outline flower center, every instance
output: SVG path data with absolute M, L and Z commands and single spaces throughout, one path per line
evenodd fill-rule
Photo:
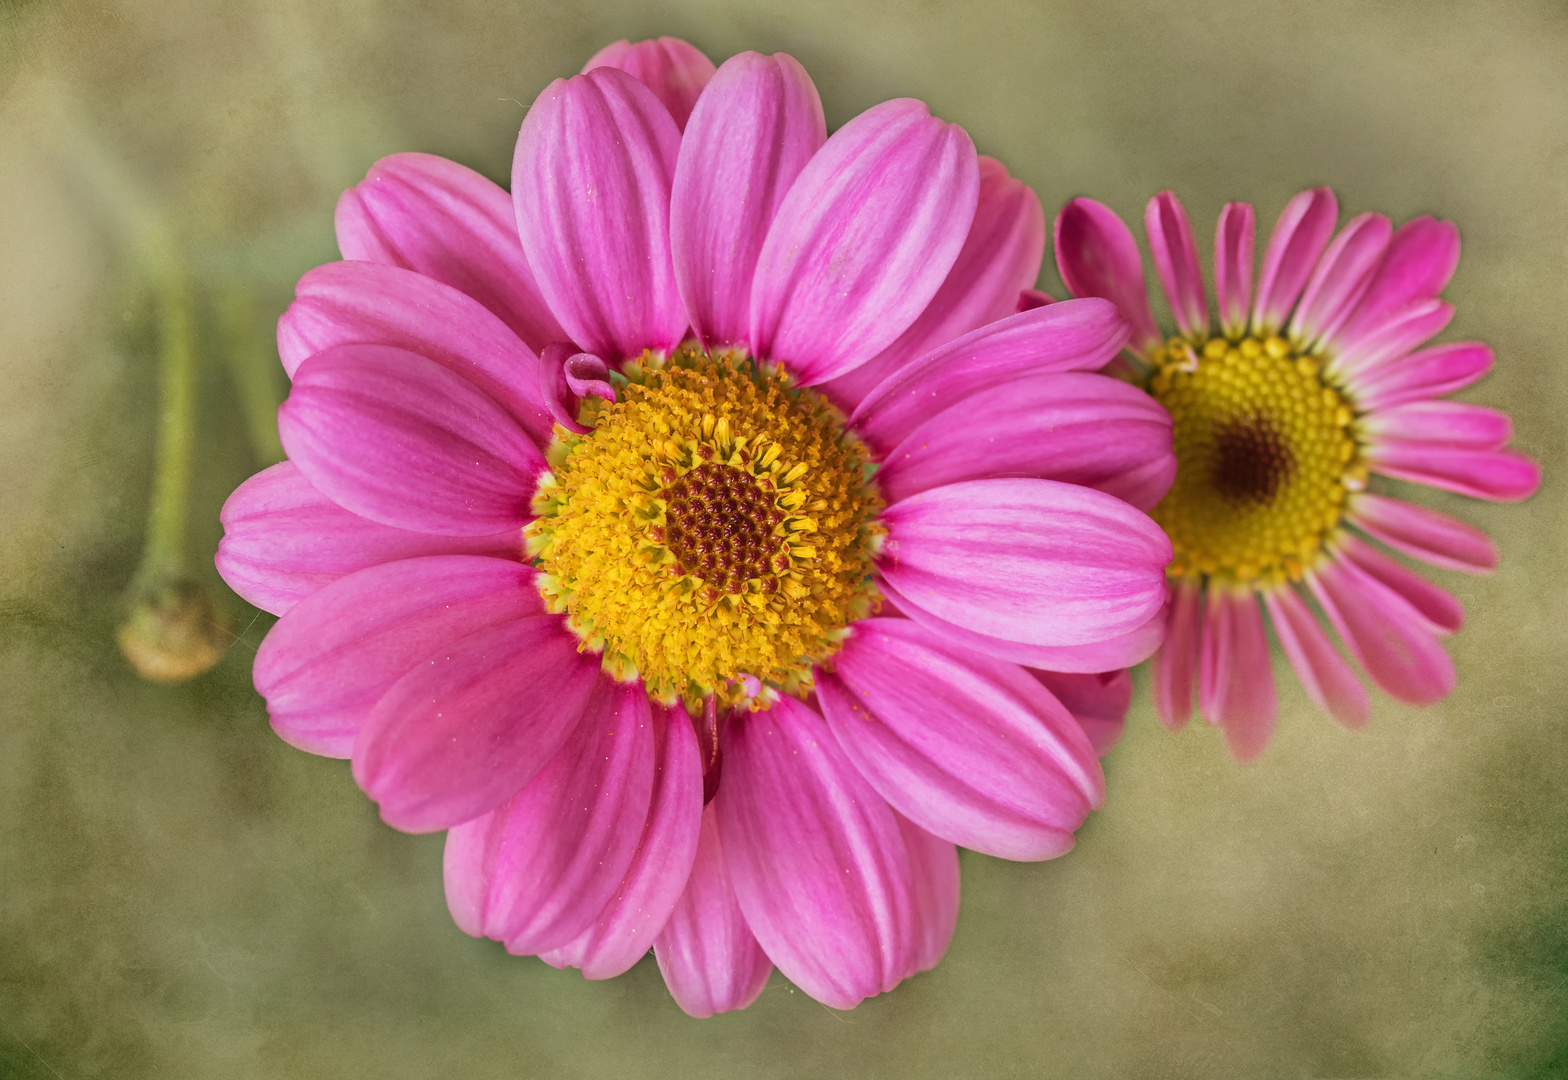
M 1173 487 L 1151 514 L 1171 538 L 1176 554 L 1168 572 L 1173 576 L 1208 575 L 1243 583 L 1298 579 L 1340 523 L 1348 491 L 1364 488 L 1368 471 L 1360 458 L 1354 414 L 1346 396 L 1323 380 L 1321 359 L 1310 353 L 1296 353 L 1285 339 L 1248 337 L 1237 340 L 1213 338 L 1196 345 L 1176 337 L 1155 352 L 1149 390 L 1172 415 L 1178 472 Z
M 810 689 L 812 666 L 839 649 L 847 623 L 869 614 L 878 597 L 868 575 L 883 531 L 875 519 L 884 504 L 868 479 L 867 451 L 844 427 L 844 417 L 816 391 L 791 387 L 787 376 L 732 353 L 708 355 L 689 343 L 668 358 L 646 354 L 613 377 L 618 400 L 585 399 L 579 420 L 591 430 L 578 436 L 559 426 L 526 535 L 549 610 L 566 613 L 585 650 L 602 651 L 605 669 L 619 679 L 642 678 L 651 697 L 699 708 L 710 693 L 729 706 L 775 691 L 801 694 Z

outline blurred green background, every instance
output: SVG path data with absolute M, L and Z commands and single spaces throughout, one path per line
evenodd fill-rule
M 1568 11 L 1561 3 L 1024 2 L 592 2 L 575 5 L 477 0 L 101 0 L 78 4 L 9 0 L 0 8 L 0 905 L 0 1077 L 316 1078 L 1010 1076 L 1382 1078 L 1568 1076 L 1568 570 L 1564 549 L 1564 317 L 1568 310 Z M 1262 229 L 1300 187 L 1332 183 L 1345 211 L 1451 217 L 1465 237 L 1448 340 L 1488 340 L 1500 365 L 1465 398 L 1510 410 L 1520 447 L 1546 466 L 1544 490 L 1524 506 L 1496 507 L 1424 490 L 1412 497 L 1484 527 L 1502 543 L 1503 570 L 1482 580 L 1432 572 L 1467 603 L 1469 625 L 1451 642 L 1460 688 L 1438 708 L 1411 710 L 1379 696 L 1370 728 L 1352 736 L 1313 712 L 1287 676 L 1279 736 L 1258 765 L 1234 767 L 1212 729 L 1167 735 L 1140 694 L 1123 743 L 1105 761 L 1111 796 L 1065 859 L 1025 866 L 964 854 L 964 908 L 944 964 L 847 1014 L 820 1007 L 777 976 L 748 1012 L 694 1022 L 670 1001 L 650 957 L 623 979 L 597 984 L 463 936 L 444 911 L 439 839 L 387 830 L 341 764 L 291 750 L 272 735 L 249 679 L 255 648 L 271 621 L 222 591 L 210 564 L 221 500 L 267 453 L 246 424 L 271 385 L 270 327 L 303 270 L 334 257 L 332 204 L 378 156 L 403 149 L 446 154 L 504 182 L 524 104 L 611 39 L 664 34 L 686 36 L 718 60 L 740 49 L 793 52 L 818 81 L 831 126 L 888 97 L 918 95 L 1036 188 L 1051 215 L 1068 197 L 1092 193 L 1135 222 L 1153 193 L 1170 186 L 1187 202 L 1204 250 L 1226 199 L 1254 201 Z M 189 550 L 238 639 L 216 670 L 173 688 L 138 680 L 113 643 L 146 527 L 158 401 L 158 303 L 173 264 L 191 299 L 200 375 Z

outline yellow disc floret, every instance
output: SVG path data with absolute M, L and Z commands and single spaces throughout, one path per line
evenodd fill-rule
M 565 613 L 584 650 L 602 651 L 606 670 L 620 679 L 640 676 L 652 697 L 667 701 L 680 697 L 694 707 L 711 693 L 727 705 L 776 690 L 800 694 L 811 686 L 811 666 L 838 650 L 848 623 L 869 614 L 877 597 L 868 575 L 883 528 L 874 520 L 884 505 L 869 481 L 865 448 L 845 431 L 843 415 L 815 391 L 792 387 L 782 370 L 766 370 L 737 354 L 707 355 L 689 344 L 667 359 L 647 354 L 615 376 L 617 401 L 586 398 L 579 421 L 591 429 L 580 436 L 559 427 L 526 536 L 549 610 Z
M 1205 575 L 1242 584 L 1298 579 L 1339 527 L 1348 492 L 1365 486 L 1367 470 L 1360 458 L 1355 415 L 1345 395 L 1324 380 L 1319 358 L 1296 352 L 1283 337 L 1212 338 L 1195 344 L 1177 337 L 1152 356 L 1156 369 L 1148 388 L 1172 415 L 1178 472 L 1171 490 L 1151 514 L 1171 538 L 1176 554 L 1169 571 L 1174 576 Z

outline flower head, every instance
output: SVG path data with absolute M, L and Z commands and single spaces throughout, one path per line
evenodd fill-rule
M 1369 717 L 1366 691 L 1306 603 L 1312 597 L 1349 652 L 1377 685 L 1399 700 L 1423 705 L 1444 697 L 1454 684 L 1454 668 L 1439 639 L 1458 630 L 1463 614 L 1457 599 L 1407 569 L 1357 534 L 1439 567 L 1477 573 L 1494 569 L 1498 554 L 1489 539 L 1464 522 L 1372 491 L 1378 474 L 1490 500 L 1515 501 L 1533 494 L 1540 480 L 1536 464 L 1504 447 L 1512 435 L 1508 417 L 1490 408 L 1438 400 L 1476 381 L 1492 367 L 1492 352 L 1479 342 L 1419 348 L 1447 325 L 1454 308 L 1438 298 L 1458 264 L 1459 238 L 1454 225 L 1423 216 L 1396 229 L 1380 214 L 1361 214 L 1334 235 L 1338 209 L 1327 188 L 1301 192 L 1282 212 L 1254 280 L 1254 212 L 1248 203 L 1227 204 L 1217 226 L 1213 279 L 1219 318 L 1212 323 L 1191 226 L 1179 201 L 1168 191 L 1149 202 L 1145 225 L 1157 272 L 1177 324 L 1177 334 L 1164 339 L 1150 313 L 1139 252 L 1130 231 L 1111 210 L 1089 199 L 1073 200 L 1057 218 L 1054 244 L 1063 277 L 1073 295 L 1110 297 L 1134 326 L 1130 350 L 1143 366 L 1139 378 L 1172 415 L 1178 474 L 1154 514 L 1175 545 L 1168 637 L 1154 661 L 1153 684 L 1158 715 L 1174 729 L 1188 720 L 1196 681 L 1201 714 L 1223 729 L 1233 755 L 1247 761 L 1264 751 L 1278 714 L 1262 611 L 1309 697 L 1342 724 L 1359 728 Z
M 955 843 L 1016 860 L 1057 856 L 1104 793 L 1095 747 L 1114 741 L 1128 698 L 1124 669 L 1158 644 L 1169 543 L 1147 515 L 1172 475 L 1169 417 L 1138 390 L 1097 374 L 1128 336 L 1114 305 L 1090 298 L 1014 313 L 1044 251 L 1044 219 L 1034 195 L 916 101 L 888 101 L 827 136 L 815 87 L 793 58 L 742 53 L 716 70 L 690 46 L 667 39 L 605 50 L 583 75 L 551 84 L 530 109 L 517 144 L 511 195 L 456 164 L 416 154 L 384 159 L 338 205 L 342 261 L 307 273 L 279 327 L 279 350 L 294 386 L 278 420 L 289 461 L 248 480 L 227 503 L 219 567 L 238 592 L 281 617 L 258 653 L 255 676 L 280 736 L 309 751 L 345 757 L 388 823 L 409 831 L 448 830 L 445 871 L 449 907 L 461 928 L 598 979 L 623 972 L 652 947 L 676 1000 L 696 1016 L 745 1006 L 776 967 L 818 1000 L 846 1008 L 937 962 L 952 932 L 959 897 Z

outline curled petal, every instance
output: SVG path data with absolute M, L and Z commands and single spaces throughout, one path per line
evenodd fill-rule
M 469 934 L 503 940 L 514 955 L 531 955 L 566 944 L 588 929 L 618 889 L 634 855 L 650 806 L 654 782 L 655 748 L 647 695 L 638 684 L 618 684 L 602 674 L 570 737 L 527 785 L 492 811 L 449 830 L 444 856 L 444 875 L 448 905 L 457 924 Z
M 851 1009 L 864 998 L 892 988 L 913 969 L 918 919 L 908 853 L 894 812 L 847 759 L 821 717 L 807 705 L 785 696 L 768 711 L 734 717 L 728 730 L 724 777 L 713 803 L 736 899 L 760 945 L 783 974 L 813 997 L 834 1008 Z
M 1269 335 L 1283 325 L 1333 233 L 1338 213 L 1337 201 L 1330 189 L 1324 187 L 1301 192 L 1287 205 L 1274 226 L 1265 254 L 1252 315 L 1253 332 Z
M 343 508 L 382 524 L 413 531 L 472 537 L 521 528 L 532 516 L 529 504 L 544 455 L 509 415 L 474 385 L 430 359 L 394 347 L 347 344 L 314 355 L 296 371 L 292 393 L 279 411 L 279 434 L 285 450 L 311 485 Z
M 307 357 L 342 344 L 390 345 L 426 357 L 468 380 L 501 405 L 541 447 L 549 445 L 552 423 L 538 395 L 537 356 L 510 328 L 473 298 L 430 277 L 394 266 L 365 262 L 339 262 L 316 267 L 302 277 L 296 287 L 296 298 L 278 322 L 278 347 L 283 365 L 291 378 Z
M 873 359 L 819 388 L 848 413 L 852 411 L 870 390 L 900 368 L 952 340 L 1026 308 L 1019 308 L 1021 294 L 1037 292 L 1030 288 L 1039 275 L 1045 240 L 1044 214 L 1037 196 L 1026 184 L 1009 176 L 1004 166 L 992 158 L 981 156 L 978 206 L 965 243 L 940 289 L 914 324 Z M 1030 307 L 1044 305 L 1031 300 Z
M 1132 682 L 1128 671 L 1123 669 L 1098 673 L 1071 673 L 1031 669 L 1031 674 L 1067 708 L 1087 736 L 1097 755 L 1102 757 L 1112 749 L 1122 735 L 1132 696 Z
M 544 614 L 532 568 L 510 561 L 463 554 L 404 559 L 371 567 L 335 580 L 292 607 L 271 629 L 258 651 L 254 667 L 255 688 L 265 698 L 274 729 L 290 745 L 330 757 L 347 758 L 372 709 L 398 680 L 442 649 L 469 634 L 493 625 Z
M 1131 327 L 1130 349 L 1144 353 L 1160 344 L 1161 337 L 1149 307 L 1141 257 L 1131 231 L 1113 211 L 1093 199 L 1079 198 L 1070 201 L 1059 213 L 1054 225 L 1054 246 L 1060 274 L 1069 291 L 1077 298 L 1102 297 L 1114 303 Z
M 1149 518 L 1114 497 L 1073 485 L 1034 479 L 991 479 L 952 484 L 907 498 L 888 508 L 881 518 L 889 531 L 876 569 L 909 603 L 951 623 L 991 636 L 1040 645 L 1082 645 L 1125 634 L 1145 622 L 1165 603 L 1164 568 L 1172 556 L 1169 540 Z
M 1173 192 L 1165 191 L 1151 200 L 1146 211 L 1145 225 L 1151 251 L 1157 272 L 1181 332 L 1190 337 L 1207 334 L 1208 328 L 1208 310 L 1199 258 L 1190 222 L 1182 205 Z
M 900 98 L 871 108 L 834 133 L 805 167 L 780 204 L 760 254 L 753 286 L 749 337 L 753 354 L 784 364 L 804 386 L 826 381 L 871 359 L 913 323 L 936 294 L 962 248 L 977 206 L 979 179 L 976 154 L 967 132 L 931 116 L 922 102 Z
M 1419 351 L 1381 365 L 1359 376 L 1353 388 L 1356 399 L 1363 408 L 1372 412 L 1413 401 L 1434 399 L 1453 393 L 1474 383 L 1490 371 L 1494 361 L 1493 351 L 1485 344 L 1465 342 L 1442 345 Z
M 698 843 L 689 879 L 654 946 L 657 962 L 666 984 L 679 1006 L 691 1016 L 702 1018 L 747 1007 L 761 993 L 774 967 L 748 926 L 735 896 L 720 839 L 715 805 L 710 804 L 702 810 Z
M 599 675 L 598 658 L 578 654 L 578 642 L 558 615 L 542 615 L 500 624 L 466 635 L 409 672 L 378 702 L 358 734 L 352 755 L 355 780 L 379 805 L 385 822 L 407 832 L 429 832 L 451 827 L 490 811 L 531 781 L 573 731 Z
M 597 67 L 588 73 L 552 83 L 535 101 L 522 124 L 512 170 L 512 194 L 522 246 L 540 291 L 571 339 L 585 350 L 616 364 L 647 349 L 667 352 L 681 342 L 687 319 L 675 283 L 669 239 L 670 194 L 680 135 L 668 112 L 645 85 L 615 67 Z
M 344 510 L 310 485 L 292 462 L 284 461 L 250 477 L 229 496 L 219 516 L 225 530 L 214 562 L 226 583 L 249 603 L 280 616 L 300 601 L 339 578 L 366 567 L 419 556 L 443 554 L 475 554 L 519 561 L 522 551 L 521 533 L 515 529 L 484 536 L 456 537 L 410 531 L 383 525 Z
M 1357 527 L 1396 550 L 1439 567 L 1470 573 L 1489 573 L 1497 568 L 1499 561 L 1498 547 L 1487 535 L 1474 527 L 1430 509 L 1367 493 L 1359 493 L 1351 501 L 1350 519 Z
M 1217 224 L 1215 244 L 1215 290 L 1222 332 L 1229 337 L 1239 336 L 1245 331 L 1251 298 L 1255 237 L 1255 215 L 1250 203 L 1232 202 L 1225 205 Z
M 884 453 L 954 402 L 993 390 L 1024 375 L 1097 370 L 1111 360 L 1127 341 L 1127 326 L 1113 305 L 1102 299 L 1071 300 L 1025 311 L 978 329 L 900 368 L 867 394 L 850 418 L 851 427 L 876 450 Z
M 1232 756 L 1239 762 L 1251 762 L 1261 755 L 1272 736 L 1278 718 L 1278 703 L 1267 639 L 1257 598 L 1250 592 L 1232 592 L 1211 587 L 1207 600 L 1200 653 L 1200 708 L 1204 716 L 1223 730 Z
M 626 72 L 648 87 L 665 106 L 679 129 L 684 129 L 696 103 L 715 71 L 713 63 L 700 50 L 680 39 L 664 36 L 659 38 L 632 43 L 624 39 L 606 46 L 597 52 L 582 68 L 583 73 L 602 67 L 613 67 Z
M 1453 664 L 1425 618 L 1396 593 L 1352 564 L 1328 559 L 1308 574 L 1305 581 L 1347 648 L 1375 683 L 1396 699 L 1417 705 L 1432 704 L 1451 692 L 1456 678 Z
M 1289 333 L 1292 339 L 1312 344 L 1331 338 L 1369 286 L 1388 246 L 1393 227 L 1385 216 L 1368 213 L 1354 218 L 1335 238 L 1319 261 L 1290 322 Z
M 597 356 L 580 352 L 568 342 L 556 342 L 545 349 L 540 358 L 540 395 L 555 422 L 570 431 L 580 434 L 590 430 L 576 420 L 584 396 L 594 396 L 613 402 L 617 396 L 608 378 L 608 365 Z
M 421 153 L 400 153 L 381 159 L 370 169 L 364 181 L 344 193 L 337 206 L 335 224 L 342 257 L 415 271 L 464 293 L 495 314 L 535 353 L 567 336 L 542 300 L 520 245 L 511 200 L 506 191 L 480 174 L 445 158 Z
M 1169 414 L 1144 392 L 1119 381 L 1090 373 L 1060 373 L 1021 378 L 985 394 L 960 400 L 916 428 L 886 456 L 877 482 L 889 502 L 953 482 L 992 477 L 1036 477 L 1086 486 L 1114 495 L 1147 512 L 1164 496 L 1176 474 Z
M 1321 709 L 1347 728 L 1360 729 L 1370 717 L 1370 702 L 1365 688 L 1351 667 L 1336 650 L 1316 619 L 1293 588 L 1286 586 L 1264 592 L 1263 598 L 1282 648 L 1309 698 Z
M 749 329 L 753 280 L 766 235 L 790 187 L 827 137 L 822 108 L 815 86 L 797 61 L 783 53 L 768 57 L 749 51 L 726 60 L 700 101 L 682 141 L 674 176 L 671 218 L 671 240 L 677 281 L 695 333 L 709 348 L 745 344 Z
M 1017 665 L 977 655 L 905 619 L 870 619 L 855 623 L 855 632 L 834 660 L 834 670 L 818 674 L 818 697 L 830 728 L 857 769 L 900 814 L 939 837 L 972 849 L 1016 861 L 1053 858 L 1071 849 L 1074 831 L 1104 798 L 1103 778 L 1093 748 L 1074 718 L 1041 683 Z
M 618 892 L 588 929 L 566 946 L 539 954 L 543 960 L 557 967 L 578 966 L 589 980 L 615 977 L 630 969 L 653 945 L 686 888 L 696 853 L 703 811 L 703 776 L 692 720 L 680 704 L 667 708 L 654 703 L 651 708 L 658 748 L 654 794 L 638 848 Z

